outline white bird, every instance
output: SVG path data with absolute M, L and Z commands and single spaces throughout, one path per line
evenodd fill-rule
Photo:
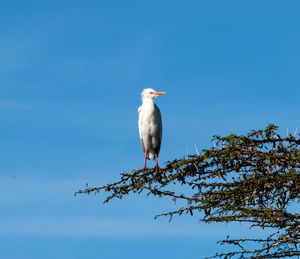
M 155 168 L 158 173 L 158 165 L 157 158 L 159 154 L 161 144 L 162 134 L 162 126 L 161 113 L 158 107 L 154 102 L 154 98 L 158 96 L 167 93 L 163 92 L 157 92 L 153 89 L 148 88 L 143 90 L 141 94 L 142 98 L 142 105 L 138 108 L 139 115 L 139 119 L 138 123 L 139 127 L 139 133 L 142 147 L 145 154 L 145 159 L 143 171 L 146 169 L 146 161 L 152 159 L 156 161 Z

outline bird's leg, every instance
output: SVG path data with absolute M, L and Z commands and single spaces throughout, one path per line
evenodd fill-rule
M 155 159 L 156 165 L 155 163 L 156 173 L 158 173 L 158 169 L 160 169 L 161 171 L 162 168 L 158 166 L 157 155 L 155 152 Z
M 144 165 L 143 172 L 145 172 L 147 159 L 148 150 L 146 148 L 145 153 L 145 158 Z

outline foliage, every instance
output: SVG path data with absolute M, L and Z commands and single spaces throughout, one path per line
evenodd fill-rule
M 187 206 L 176 209 L 157 216 L 168 216 L 171 220 L 174 215 L 181 215 L 185 213 L 193 215 L 197 212 L 202 222 L 250 222 L 250 227 L 269 228 L 271 232 L 266 238 L 259 239 L 232 239 L 228 237 L 218 243 L 235 245 L 232 252 L 217 253 L 214 257 L 227 258 L 235 257 L 244 258 L 273 258 L 299 256 L 300 252 L 297 246 L 300 241 L 300 216 L 299 212 L 300 190 L 300 139 L 292 135 L 281 137 L 278 133 L 278 127 L 274 125 L 269 125 L 263 130 L 254 130 L 245 136 L 232 134 L 226 137 L 214 136 L 215 145 L 210 149 L 202 150 L 200 154 L 189 156 L 185 158 L 168 162 L 166 166 L 157 173 L 154 169 L 149 169 L 144 172 L 140 170 L 134 170 L 129 173 L 123 173 L 120 181 L 100 187 L 88 188 L 76 192 L 89 194 L 104 191 L 109 193 L 105 203 L 114 198 L 121 198 L 131 193 L 140 193 L 144 191 L 151 195 L 162 197 L 171 197 L 173 201 L 180 200 L 187 200 Z M 189 190 L 185 194 L 174 188 L 174 184 L 184 185 Z

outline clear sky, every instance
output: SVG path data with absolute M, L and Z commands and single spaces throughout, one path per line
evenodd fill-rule
M 0 11 L 0 237 L 0 257 L 8 259 L 76 258 L 201 258 L 219 251 L 215 243 L 229 232 L 235 235 L 247 232 L 245 227 L 238 225 L 199 225 L 197 216 L 176 218 L 170 223 L 165 219 L 153 220 L 154 215 L 173 208 L 169 201 L 134 195 L 102 206 L 103 196 L 73 196 L 74 192 L 88 184 L 97 186 L 116 180 L 121 172 L 143 167 L 143 154 L 139 141 L 137 123 L 137 109 L 141 103 L 140 92 L 149 87 L 168 93 L 155 99 L 162 112 L 164 128 L 160 163 L 186 155 L 187 145 L 192 153 L 194 144 L 200 149 L 211 145 L 210 139 L 214 134 L 245 133 L 251 129 L 263 128 L 269 123 L 279 124 L 282 133 L 295 130 L 300 124 L 300 32 L 300 1 L 255 0 L 251 1 L 214 1 L 208 0 L 186 1 L 116 1 L 56 1 L 2 1 Z

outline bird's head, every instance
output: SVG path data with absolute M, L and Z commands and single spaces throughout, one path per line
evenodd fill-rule
M 165 92 L 157 92 L 153 89 L 149 88 L 145 89 L 144 89 L 141 94 L 142 98 L 142 100 L 151 99 L 153 99 L 160 95 L 165 94 L 167 93 Z

